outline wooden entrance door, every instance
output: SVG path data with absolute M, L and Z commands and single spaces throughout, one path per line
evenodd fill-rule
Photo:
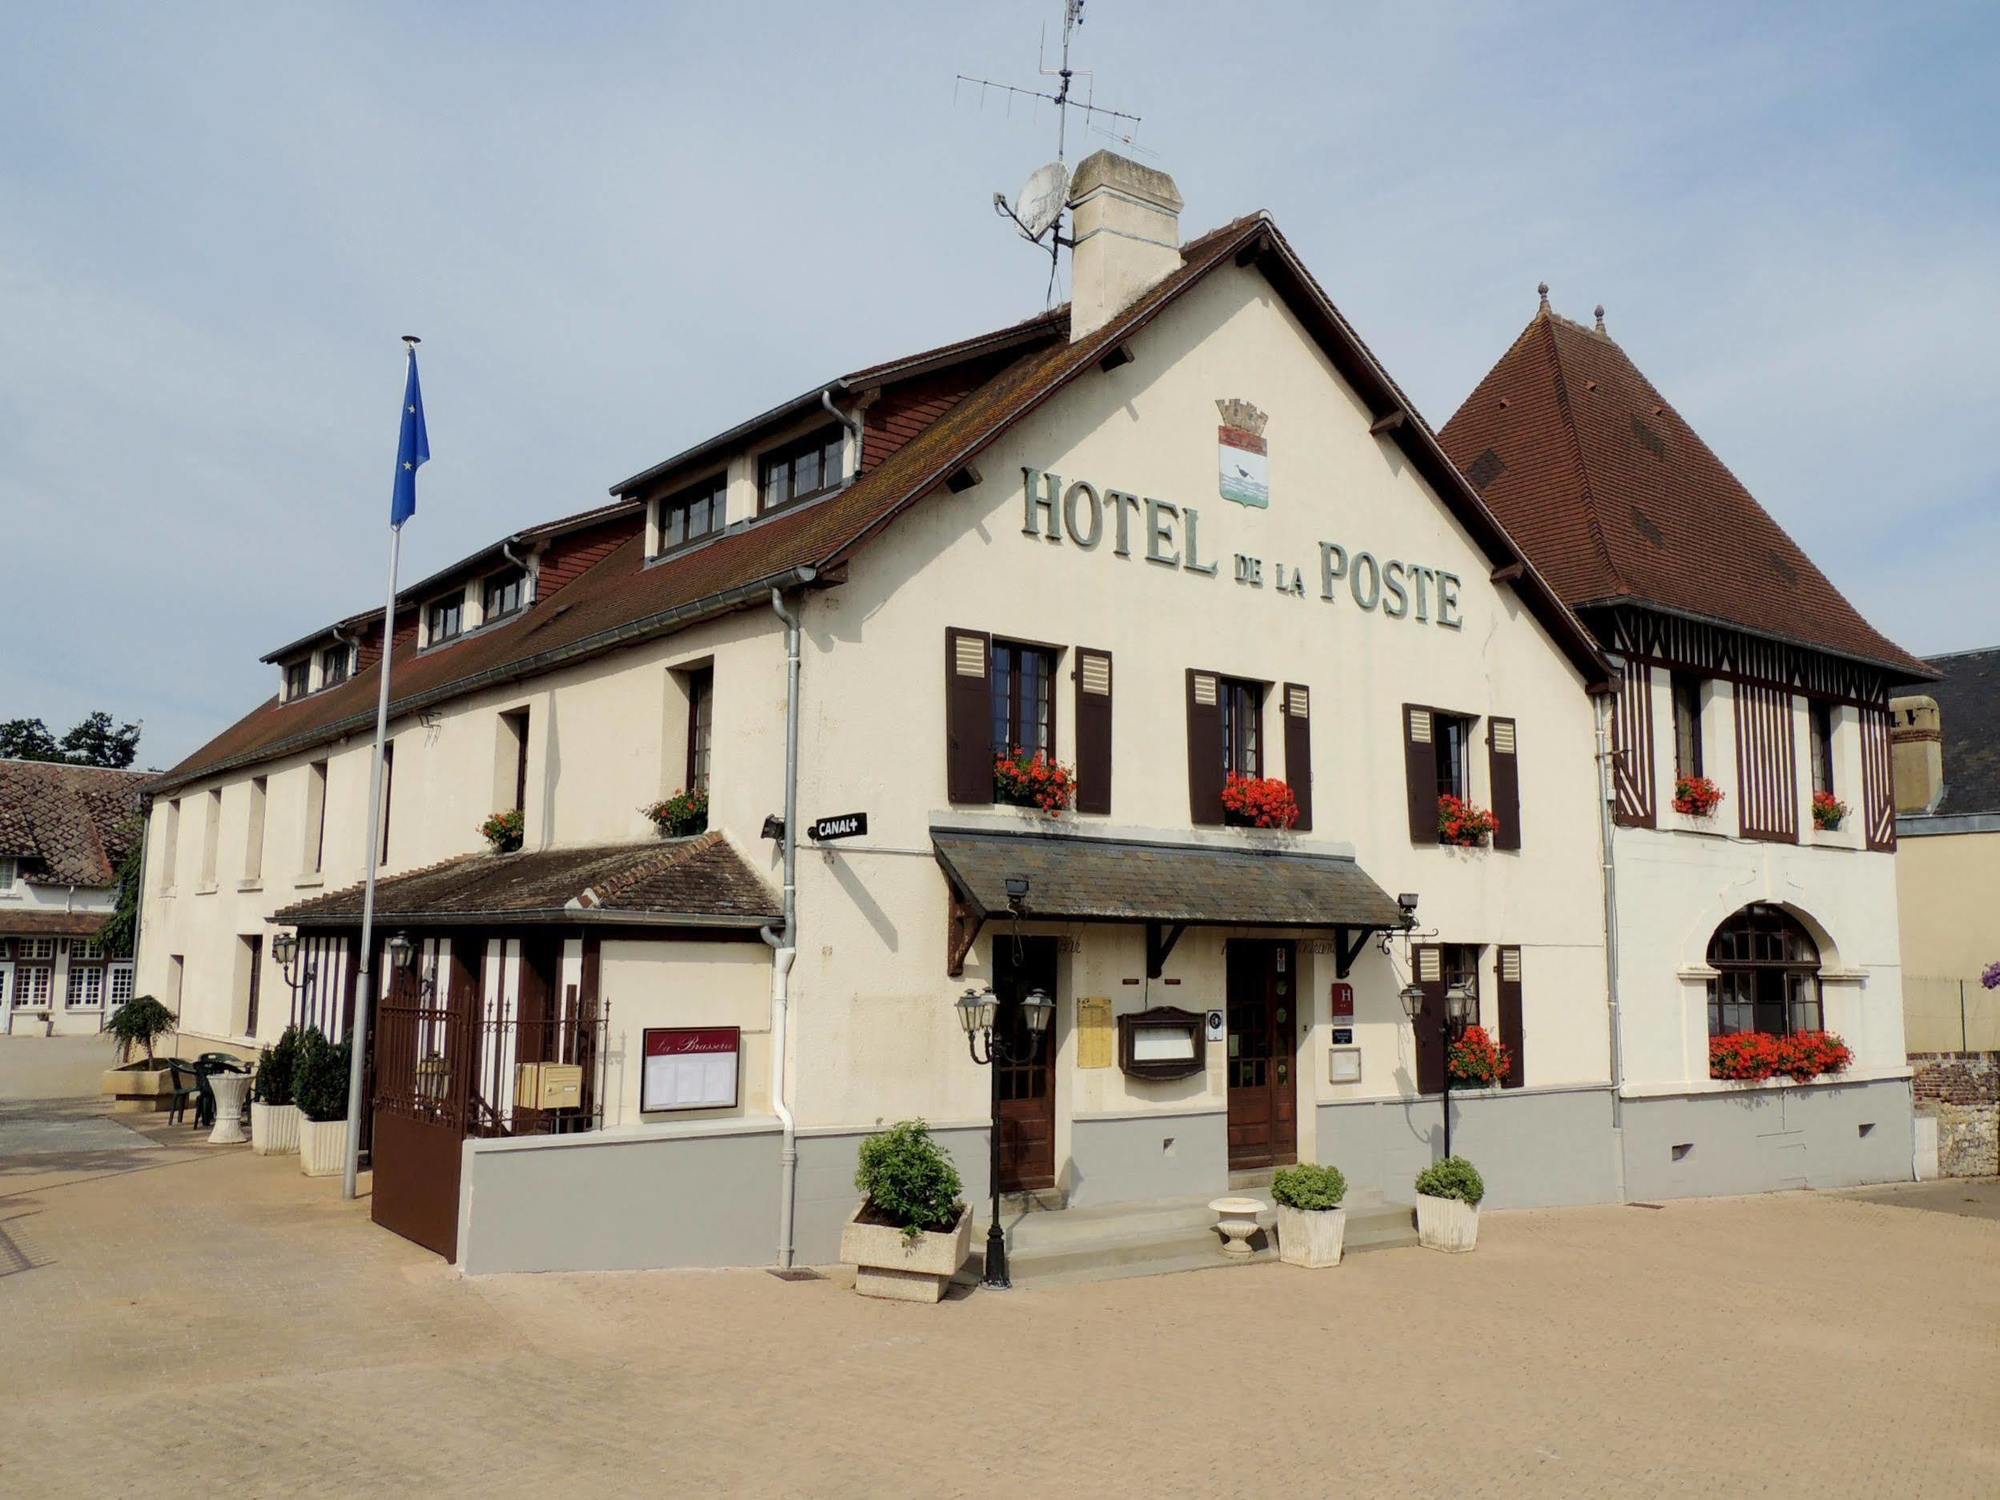
M 1227 951 L 1227 1090 L 1229 1167 L 1236 1170 L 1294 1163 L 1297 1158 L 1295 1056 L 1295 1021 L 1297 1000 L 1295 944 L 1286 941 L 1230 940 Z
M 997 1055 L 991 1068 L 994 1109 L 1000 1128 L 999 1183 L 1002 1191 L 1049 1189 L 1055 1186 L 1055 1028 L 1053 1022 L 1028 1061 L 1016 1064 L 1003 1063 Z M 1017 940 L 1008 935 L 993 940 L 994 990 L 1000 1005 L 995 1025 L 997 1049 L 1015 1057 L 1027 1056 L 1030 1037 L 1022 1018 L 1019 1001 L 1031 990 L 1039 987 L 1054 1001 L 1057 997 L 1057 950 L 1054 938 L 1030 937 Z

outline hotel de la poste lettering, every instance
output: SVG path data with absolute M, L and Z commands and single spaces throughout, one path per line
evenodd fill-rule
M 1427 425 L 1265 214 L 1183 241 L 1172 179 L 1103 151 L 1071 176 L 1072 302 L 1005 328 L 845 373 L 716 436 L 662 433 L 663 459 L 612 486 L 608 504 L 516 531 L 403 591 L 390 641 L 378 609 L 317 625 L 266 657 L 279 690 L 153 785 L 137 991 L 160 996 L 197 1038 L 248 1049 L 297 1019 L 340 1036 L 353 1019 L 366 839 L 382 856 L 366 1118 L 377 1220 L 475 1271 L 830 1261 L 851 1209 L 857 1143 L 890 1121 L 923 1117 L 982 1196 L 996 1119 L 1000 1182 L 1048 1212 L 1196 1198 L 1289 1161 L 1327 1161 L 1393 1203 L 1441 1150 L 1451 1013 L 1485 1027 L 1505 1060 L 1450 1091 L 1454 1148 L 1481 1166 L 1494 1206 L 1583 1203 L 1906 1178 L 1912 1165 L 1887 775 L 1887 696 L 1926 669 L 1871 629 L 1705 446 L 1608 333 L 1541 307 L 1447 426 Z M 1846 1066 L 1809 1080 L 1713 1077 L 1711 1044 L 1743 1032 L 1838 1034 Z M 953 1002 L 991 987 L 1003 1039 L 1035 989 L 1055 1003 L 1045 1043 L 975 1065 Z M 384 652 L 395 660 L 383 818 L 365 831 L 372 717 Z M 1852 808 L 1822 827 L 1816 790 Z

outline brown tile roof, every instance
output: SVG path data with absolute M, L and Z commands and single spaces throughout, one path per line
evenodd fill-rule
M 781 905 L 774 893 L 719 831 L 659 842 L 526 852 L 509 855 L 471 854 L 377 881 L 376 920 L 396 924 L 432 924 L 486 918 L 590 924 L 641 921 L 678 925 L 755 927 L 781 920 Z M 360 920 L 364 889 L 359 885 L 282 907 L 270 920 L 287 925 L 352 926 Z
M 1899 676 L 1929 676 L 1923 663 L 1872 628 L 1609 337 L 1553 314 L 1544 306 L 1439 434 L 1452 458 L 1567 603 L 1576 608 L 1622 600 L 1648 604 L 1883 666 Z
M 42 909 L 9 910 L 0 906 L 0 938 L 31 936 L 57 936 L 90 937 L 98 935 L 112 913 L 101 911 L 76 911 L 70 912 Z
M 1233 259 L 1260 264 L 1352 383 L 1384 413 L 1392 409 L 1405 418 L 1390 434 L 1496 562 L 1514 561 L 1519 551 L 1447 459 L 1431 432 L 1303 267 L 1266 215 L 1239 219 L 1184 245 L 1182 266 L 1098 330 L 1075 342 L 1049 342 L 1054 314 L 1016 326 L 1036 336 L 1017 357 L 840 492 L 785 510 L 649 566 L 643 558 L 643 538 L 634 537 L 552 597 L 500 626 L 423 654 L 406 640 L 394 652 L 392 718 L 489 685 L 533 675 L 555 665 L 672 631 L 702 617 L 761 604 L 768 589 L 828 575 L 902 511 L 930 494 L 1006 430 L 1143 328 L 1209 272 Z M 306 748 L 371 727 L 378 681 L 372 664 L 338 687 L 283 705 L 272 699 L 165 774 L 158 785 L 163 791 L 218 771 Z M 1602 680 L 1608 673 L 1591 637 L 1532 568 L 1514 587 L 1584 675 Z M 990 353 L 1000 334 L 945 347 Z M 928 368 L 928 355 L 899 365 Z
M 105 887 L 115 883 L 117 865 L 138 841 L 139 791 L 148 778 L 145 773 L 45 762 L 0 760 L 0 856 L 22 861 L 22 877 L 32 883 Z

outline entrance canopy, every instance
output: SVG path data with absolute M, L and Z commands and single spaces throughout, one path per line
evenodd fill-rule
M 1369 932 L 1403 927 L 1402 908 L 1351 857 L 1093 838 L 1075 835 L 932 829 L 933 848 L 954 893 L 953 974 L 984 919 L 1017 911 L 1025 919 L 1148 924 L 1150 968 L 1153 972 L 1189 924 L 1334 929 L 1342 931 L 1340 970 L 1343 974 Z M 1008 880 L 1026 881 L 1026 890 L 1010 901 Z

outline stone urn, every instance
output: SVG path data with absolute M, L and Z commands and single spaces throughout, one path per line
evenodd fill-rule
M 316 1121 L 302 1118 L 299 1122 L 299 1152 L 302 1172 L 309 1176 L 328 1176 L 343 1173 L 349 1121 L 344 1120 Z
M 251 1109 L 251 1136 L 254 1154 L 263 1155 L 295 1154 L 299 1152 L 301 1115 L 297 1105 L 273 1105 L 252 1100 Z
M 1419 1243 L 1424 1247 L 1452 1253 L 1471 1252 L 1476 1246 L 1479 1212 L 1475 1206 L 1457 1198 L 1436 1197 L 1421 1193 L 1416 1196 L 1416 1209 Z
M 855 1290 L 862 1295 L 923 1303 L 936 1303 L 969 1256 L 972 1217 L 970 1207 L 962 1207 L 954 1229 L 940 1232 L 925 1231 L 908 1238 L 899 1227 L 867 1221 L 868 1204 L 859 1205 L 842 1231 L 840 1261 L 856 1268 Z
M 1342 1208 L 1307 1210 L 1279 1204 L 1276 1208 L 1279 1255 L 1283 1263 L 1308 1268 L 1325 1268 L 1339 1265 L 1343 1250 L 1346 1210 Z

